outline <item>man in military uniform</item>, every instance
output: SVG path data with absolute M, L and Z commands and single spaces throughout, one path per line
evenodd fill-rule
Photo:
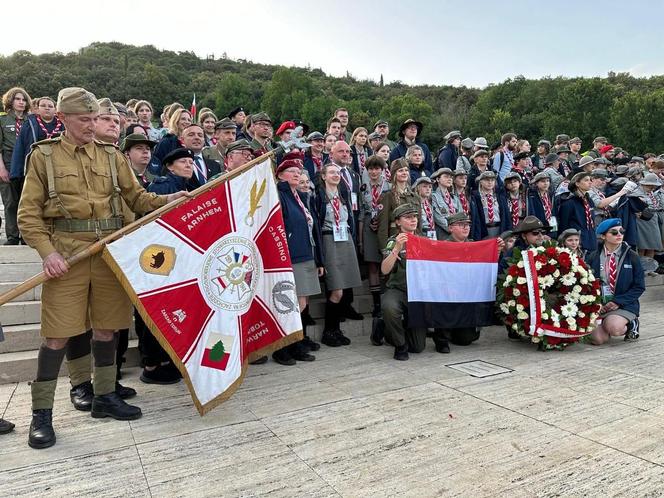
M 95 139 L 99 141 L 111 144 L 117 144 L 119 141 L 121 130 L 121 121 L 119 112 L 113 103 L 107 98 L 98 99 L 99 109 L 99 113 L 97 122 L 95 126 Z
M 28 159 L 28 170 L 18 212 L 18 222 L 26 242 L 42 256 L 44 272 L 50 278 L 42 286 L 41 333 L 45 340 L 39 350 L 36 380 L 31 384 L 33 413 L 28 444 L 37 449 L 53 446 L 56 440 L 52 424 L 52 411 L 57 377 L 69 338 L 84 334 L 88 321 L 93 328 L 92 349 L 94 361 L 94 395 L 90 414 L 95 418 L 111 417 L 122 420 L 134 420 L 142 415 L 140 408 L 126 404 L 115 391 L 116 371 L 115 363 L 116 331 L 129 327 L 131 320 L 131 303 L 114 275 L 98 253 L 70 268 L 66 258 L 83 250 L 95 241 L 123 226 L 122 201 L 133 211 L 142 213 L 154 210 L 186 194 L 180 193 L 161 197 L 147 193 L 141 188 L 123 156 L 115 146 L 95 141 L 95 127 L 98 119 L 99 105 L 94 95 L 82 88 L 67 88 L 60 91 L 57 103 L 58 117 L 67 128 L 62 136 L 36 143 Z
M 383 261 L 381 265 L 381 272 L 387 276 L 386 289 L 382 297 L 382 309 L 386 340 L 395 347 L 394 359 L 402 361 L 409 359 L 409 353 L 419 353 L 425 349 L 426 341 L 426 329 L 414 328 L 405 329 L 404 324 L 407 320 L 407 311 L 408 307 L 406 277 L 406 243 L 408 234 L 413 234 L 417 231 L 419 213 L 417 207 L 410 204 L 403 204 L 394 209 L 393 216 L 400 232 L 396 235 L 390 237 L 383 251 Z
M 228 146 L 236 140 L 236 125 L 230 118 L 225 118 L 215 123 L 215 128 L 214 137 L 217 141 L 215 145 L 205 147 L 202 152 L 204 160 L 209 161 L 214 161 L 218 163 L 222 172 L 224 171 L 224 164 Z
M 269 116 L 264 111 L 251 116 L 251 125 L 249 130 L 253 138 L 251 142 L 252 148 L 256 156 L 262 155 L 272 150 L 271 137 L 272 139 L 272 122 Z

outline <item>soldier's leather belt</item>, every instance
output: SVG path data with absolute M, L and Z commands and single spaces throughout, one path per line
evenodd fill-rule
M 116 217 L 117 218 L 99 219 L 80 219 L 62 218 L 54 219 L 52 224 L 53 230 L 64 232 L 89 232 L 98 233 L 108 231 L 113 231 L 118 230 L 123 227 L 123 222 L 122 218 Z

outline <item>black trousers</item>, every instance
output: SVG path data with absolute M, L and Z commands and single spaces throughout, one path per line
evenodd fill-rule
M 161 346 L 147 326 L 136 309 L 134 312 L 135 323 L 135 327 L 138 338 L 138 346 L 141 357 L 141 362 L 143 366 L 150 367 L 158 366 L 164 362 L 170 361 L 170 358 L 165 350 Z

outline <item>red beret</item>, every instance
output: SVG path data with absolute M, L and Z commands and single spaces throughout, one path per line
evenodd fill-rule
M 281 172 L 291 167 L 295 167 L 299 169 L 303 169 L 303 164 L 302 160 L 298 159 L 285 159 L 277 166 L 276 171 L 277 176 Z
M 607 145 L 606 145 L 600 148 L 600 154 L 605 154 L 605 153 L 614 149 L 613 145 L 609 145 L 611 144 Z
M 293 121 L 284 121 L 279 127 L 276 132 L 276 135 L 280 135 L 286 131 L 290 130 L 295 129 L 296 125 Z

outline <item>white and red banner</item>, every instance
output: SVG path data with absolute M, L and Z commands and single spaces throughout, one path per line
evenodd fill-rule
M 407 278 L 409 327 L 434 327 L 453 328 L 486 326 L 492 323 L 493 307 L 496 295 L 496 285 L 498 266 L 498 246 L 497 239 L 475 242 L 463 242 L 435 241 L 425 237 L 409 236 L 406 246 L 407 263 L 406 268 Z
M 124 237 L 108 245 L 103 257 L 123 284 L 147 324 L 180 370 L 190 390 L 197 409 L 202 415 L 227 398 L 239 387 L 248 361 L 302 338 L 302 329 L 284 224 L 269 159 L 236 177 L 188 201 Z

